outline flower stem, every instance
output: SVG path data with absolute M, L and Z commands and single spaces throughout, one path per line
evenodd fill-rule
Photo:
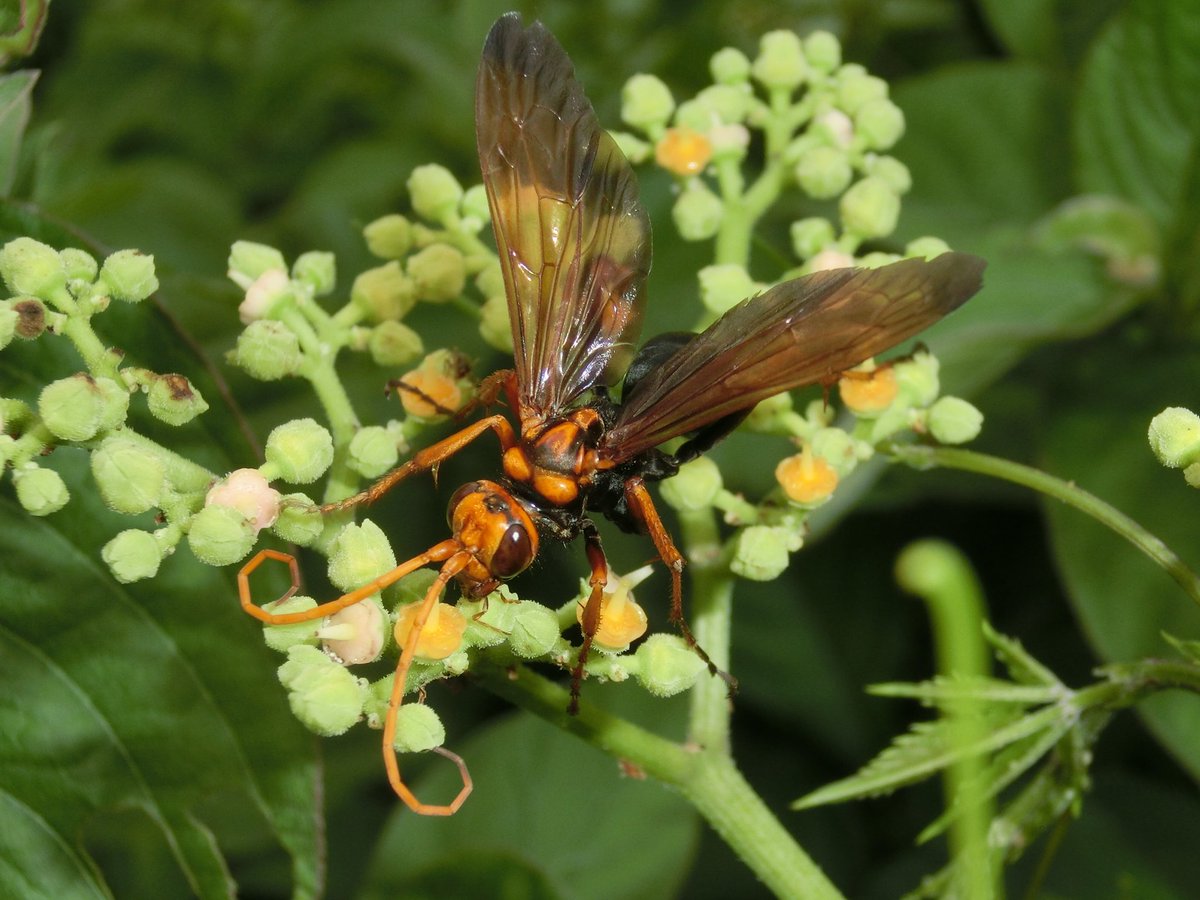
M 963 470 L 998 478 L 1033 489 L 1073 507 L 1090 516 L 1127 540 L 1165 570 L 1183 589 L 1196 604 L 1200 606 L 1200 576 L 1160 539 L 1123 513 L 1094 495 L 1071 483 L 1029 466 L 974 451 L 954 448 L 895 444 L 888 444 L 880 449 L 887 457 L 919 469 L 938 466 Z

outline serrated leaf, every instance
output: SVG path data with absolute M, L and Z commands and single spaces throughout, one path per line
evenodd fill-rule
M 1015 681 L 1022 684 L 1039 685 L 1063 689 L 1064 687 L 1056 675 L 1027 652 L 1019 640 L 995 631 L 986 621 L 983 626 L 985 638 L 991 646 L 997 658 L 1005 667 Z
M 1025 706 L 1047 703 L 1059 698 L 1062 692 L 1050 687 L 1019 685 L 1004 680 L 986 677 L 939 676 L 929 681 L 918 683 L 888 683 L 871 685 L 867 689 L 872 695 L 916 699 L 929 706 L 966 700 L 994 703 L 1010 703 Z
M 1052 727 L 1065 715 L 1058 707 L 1047 707 L 1031 714 L 997 719 L 1009 724 L 993 727 L 982 739 L 955 746 L 953 740 L 955 725 L 951 718 L 915 723 L 909 732 L 896 738 L 893 743 L 856 774 L 821 788 L 793 802 L 792 809 L 800 809 L 889 793 L 899 788 L 925 779 L 962 760 L 994 752 L 1005 746 Z

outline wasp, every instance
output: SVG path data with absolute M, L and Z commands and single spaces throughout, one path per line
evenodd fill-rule
M 612 137 L 602 128 L 563 48 L 540 22 L 524 28 L 518 13 L 501 16 L 486 38 L 477 80 L 475 119 L 478 149 L 507 296 L 514 346 L 514 366 L 485 378 L 479 393 L 492 403 L 503 396 L 514 418 L 491 414 L 422 450 L 366 490 L 336 507 L 376 500 L 405 477 L 429 471 L 489 431 L 502 448 L 500 477 L 467 483 L 454 492 L 447 512 L 453 535 L 369 583 L 306 612 L 274 615 L 251 601 L 248 576 L 265 559 L 288 561 L 297 584 L 295 560 L 279 551 L 263 550 L 239 574 L 239 597 L 246 612 L 271 625 L 321 618 L 367 598 L 422 566 L 439 566 L 400 654 L 383 735 L 383 754 L 390 784 L 401 799 L 418 814 L 451 815 L 468 796 L 472 784 L 461 758 L 442 750 L 460 769 L 464 786 L 450 805 L 422 804 L 403 782 L 392 747 L 396 721 L 420 632 L 447 585 L 455 580 L 468 598 L 482 598 L 530 566 L 544 537 L 567 541 L 581 537 L 590 569 L 590 592 L 581 616 L 583 641 L 572 676 L 571 709 L 575 710 L 583 668 L 600 620 L 608 567 L 595 517 L 607 518 L 624 530 L 647 534 L 671 576 L 671 618 L 693 645 L 682 614 L 683 557 L 663 523 L 646 485 L 669 477 L 731 432 L 758 402 L 786 390 L 815 383 L 830 384 L 838 375 L 919 332 L 962 304 L 981 287 L 982 259 L 950 251 L 929 261 L 911 259 L 878 268 L 823 271 L 775 286 L 732 308 L 701 334 L 672 333 L 654 338 L 637 350 L 651 250 L 650 220 L 641 204 L 633 171 Z M 664 451 L 661 445 L 682 437 L 677 449 Z

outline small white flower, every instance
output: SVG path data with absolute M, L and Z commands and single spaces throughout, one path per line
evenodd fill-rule
M 281 493 L 270 487 L 265 477 L 257 469 L 243 468 L 231 473 L 211 488 L 206 497 L 206 506 L 222 506 L 236 509 L 258 530 L 268 527 L 274 523 L 278 517 L 281 505 Z

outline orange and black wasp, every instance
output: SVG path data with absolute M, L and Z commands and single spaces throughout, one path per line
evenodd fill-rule
M 654 338 L 637 350 L 650 256 L 650 226 L 630 164 L 600 123 L 562 47 L 540 22 L 525 28 L 515 12 L 499 18 L 487 37 L 478 74 L 475 111 L 478 148 L 506 290 L 515 350 L 514 368 L 493 374 L 480 387 L 485 401 L 504 397 L 517 421 L 493 414 L 416 453 L 411 459 L 338 507 L 376 499 L 405 477 L 430 470 L 490 430 L 502 446 L 502 476 L 465 484 L 452 495 L 448 513 L 453 535 L 362 587 L 307 612 L 275 615 L 251 602 L 247 576 L 266 558 L 296 563 L 288 555 L 265 549 L 239 573 L 240 600 L 247 612 L 272 625 L 320 618 L 359 602 L 422 566 L 440 565 L 400 655 L 382 740 L 390 784 L 409 807 L 422 814 L 453 814 L 472 788 L 462 760 L 448 753 L 463 774 L 463 789 L 450 805 L 423 805 L 403 783 L 392 747 L 396 718 L 421 629 L 451 579 L 471 598 L 481 598 L 532 564 L 543 535 L 566 541 L 582 536 L 590 570 L 590 593 L 582 615 L 583 641 L 572 679 L 572 709 L 591 642 L 599 627 L 608 568 L 594 516 L 607 518 L 624 530 L 648 534 L 672 579 L 671 617 L 690 639 L 682 613 L 682 557 L 657 511 L 646 484 L 669 477 L 731 432 L 760 400 L 797 386 L 832 382 L 839 374 L 913 336 L 966 301 L 981 287 L 982 259 L 949 252 L 929 261 L 911 259 L 878 268 L 823 271 L 778 285 L 734 307 L 701 334 L 672 333 Z M 659 447 L 678 437 L 684 441 L 670 453 Z

